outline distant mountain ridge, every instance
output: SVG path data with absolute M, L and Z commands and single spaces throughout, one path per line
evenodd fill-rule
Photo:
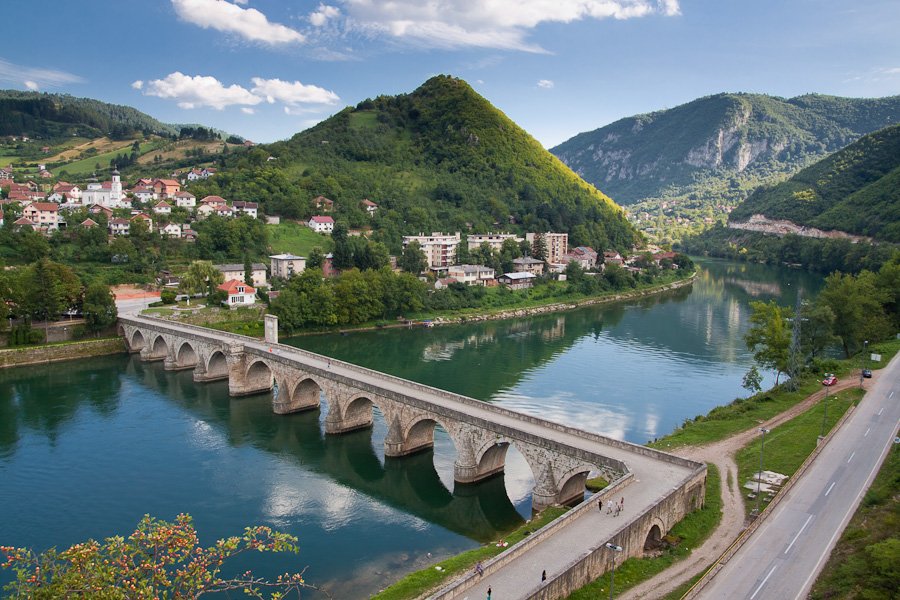
M 874 99 L 857 99 L 811 94 L 788 99 L 758 94 L 724 93 L 698 99 L 674 108 L 626 118 L 596 130 L 580 134 L 549 150 L 586 180 L 604 191 L 620 204 L 627 205 L 653 198 L 694 198 L 707 196 L 710 201 L 722 199 L 733 203 L 743 198 L 748 187 L 793 173 L 816 159 L 843 147 L 864 135 L 900 121 L 900 96 Z
M 732 224 L 746 223 L 755 215 L 762 215 L 768 219 L 789 221 L 797 225 L 870 237 L 877 240 L 900 243 L 900 125 L 895 125 L 865 136 L 847 147 L 800 171 L 788 180 L 771 187 L 761 187 L 732 212 L 728 221 Z
M 307 219 L 318 210 L 311 200 L 320 194 L 334 201 L 336 215 L 354 227 L 373 226 L 376 237 L 398 252 L 402 235 L 443 230 L 479 233 L 502 230 L 568 232 L 570 246 L 589 245 L 600 250 L 612 247 L 625 251 L 641 240 L 619 206 L 571 172 L 532 137 L 459 78 L 436 75 L 411 93 L 368 99 L 283 142 L 259 146 L 245 153 L 229 157 L 216 177 L 198 184 L 196 194 L 207 193 L 262 202 L 267 212 L 293 218 Z M 379 205 L 371 219 L 359 205 L 366 198 Z
M 179 131 L 177 126 L 164 123 L 132 107 L 107 103 L 88 98 L 81 98 L 68 95 L 10 90 L 0 90 L 0 135 L 5 135 L 53 138 L 76 136 L 94 138 L 109 135 L 116 137 L 126 137 L 136 132 L 164 135 L 176 135 Z

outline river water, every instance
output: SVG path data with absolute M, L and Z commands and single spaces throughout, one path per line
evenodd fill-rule
M 266 577 L 307 568 L 306 579 L 328 587 L 336 598 L 364 598 L 411 570 L 497 537 L 529 518 L 532 475 L 522 456 L 511 447 L 504 477 L 454 489 L 452 477 L 455 454 L 450 438 L 438 429 L 433 451 L 386 461 L 381 450 L 386 427 L 378 414 L 373 429 L 340 436 L 324 436 L 324 410 L 285 416 L 272 415 L 269 395 L 230 400 L 225 382 L 195 385 L 189 372 L 165 372 L 161 363 L 142 364 L 136 357 L 117 356 L 0 371 L 0 544 L 44 548 L 130 532 L 145 512 L 167 520 L 184 511 L 193 515 L 203 543 L 240 532 L 248 524 L 267 524 L 299 537 L 299 556 L 256 556 L 233 564 L 230 573 L 249 568 Z M 793 306 L 798 289 L 807 297 L 818 292 L 822 279 L 802 272 L 708 260 L 692 286 L 636 302 L 586 308 L 521 320 L 288 339 L 286 343 L 543 417 L 641 444 L 666 434 L 685 420 L 745 394 L 740 381 L 752 361 L 742 341 L 752 300 L 776 299 Z M 0 571 L 0 584 L 11 576 Z

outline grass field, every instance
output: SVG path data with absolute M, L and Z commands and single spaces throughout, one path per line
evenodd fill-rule
M 314 232 L 306 226 L 293 221 L 283 221 L 277 225 L 267 225 L 270 245 L 273 253 L 289 253 L 301 256 L 308 257 L 313 247 L 320 247 L 324 253 L 331 252 L 333 246 L 331 238 Z
M 857 388 L 843 390 L 828 397 L 828 409 L 826 417 L 823 406 L 818 405 L 781 425 L 772 429 L 765 437 L 765 446 L 763 456 L 763 469 L 792 476 L 817 446 L 817 438 L 823 431 L 827 434 L 848 409 L 852 405 L 862 399 L 863 391 Z M 738 468 L 738 485 L 743 486 L 759 468 L 760 452 L 763 439 L 759 435 L 753 442 L 739 451 L 735 457 Z M 745 494 L 751 490 L 744 490 L 745 508 L 749 511 L 756 507 L 756 500 L 747 500 Z M 764 497 L 760 504 L 761 510 L 767 505 Z

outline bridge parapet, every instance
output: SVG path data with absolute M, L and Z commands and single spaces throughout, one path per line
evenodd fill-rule
M 584 497 L 584 483 L 590 472 L 598 472 L 612 482 L 631 471 L 625 461 L 601 450 L 606 448 L 646 457 L 694 470 L 698 464 L 675 456 L 502 408 L 491 404 L 289 346 L 205 328 L 148 317 L 121 317 L 122 332 L 131 351 L 140 350 L 143 360 L 165 360 L 166 369 L 194 368 L 195 382 L 227 378 L 232 397 L 273 391 L 273 411 L 280 414 L 318 408 L 323 397 L 329 402 L 324 431 L 333 435 L 372 425 L 374 407 L 381 411 L 389 430 L 385 442 L 385 457 L 404 456 L 433 446 L 435 426 L 447 430 L 458 453 L 453 476 L 458 483 L 476 482 L 502 472 L 508 447 L 513 444 L 528 462 L 534 475 L 533 505 L 537 510 L 551 504 L 577 502 Z

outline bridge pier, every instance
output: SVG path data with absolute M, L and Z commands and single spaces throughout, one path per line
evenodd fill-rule
M 274 382 L 274 376 L 269 366 L 263 361 L 250 358 L 245 354 L 243 345 L 233 344 L 228 347 L 226 358 L 228 370 L 229 395 L 233 397 L 247 396 L 272 391 Z
M 390 424 L 384 443 L 384 449 L 385 457 L 402 457 L 433 448 L 434 444 L 434 421 L 421 421 L 415 424 L 404 437 L 399 417 L 395 415 Z
M 311 379 L 304 379 L 298 383 L 291 389 L 290 383 L 286 381 L 279 385 L 279 392 L 273 403 L 273 411 L 277 414 L 281 415 L 304 411 L 313 410 L 320 406 L 320 400 L 321 388 Z

